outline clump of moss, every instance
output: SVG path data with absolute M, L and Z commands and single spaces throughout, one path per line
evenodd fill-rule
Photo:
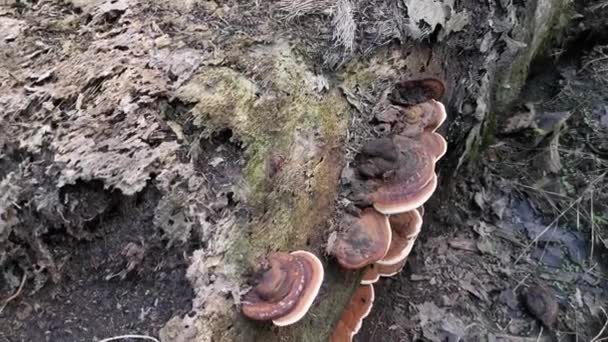
M 338 89 L 320 91 L 314 88 L 310 80 L 316 76 L 292 52 L 287 44 L 277 44 L 270 47 L 259 47 L 241 60 L 246 70 L 264 69 L 247 77 L 234 68 L 222 67 L 204 67 L 186 84 L 177 90 L 177 97 L 183 102 L 195 104 L 191 111 L 193 124 L 206 130 L 217 131 L 227 128 L 231 129 L 235 137 L 243 143 L 246 162 L 242 170 L 248 192 L 248 204 L 254 209 L 253 222 L 240 230 L 240 236 L 230 236 L 230 247 L 224 256 L 224 262 L 235 265 L 234 272 L 241 272 L 253 262 L 270 250 L 292 250 L 304 248 L 318 253 L 321 247 L 306 248 L 307 241 L 314 239 L 318 241 L 323 234 L 324 228 L 333 211 L 343 159 L 342 141 L 346 133 L 348 105 Z M 274 155 L 281 156 L 283 163 L 270 180 L 267 168 L 269 158 Z M 258 329 L 257 333 L 262 334 L 266 333 Z M 231 274 L 238 278 L 242 274 Z

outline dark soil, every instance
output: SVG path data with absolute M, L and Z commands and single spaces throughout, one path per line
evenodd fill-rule
M 160 232 L 152 224 L 154 209 L 160 195 L 150 188 L 135 196 L 124 196 L 104 190 L 99 183 L 74 185 L 71 195 L 90 205 L 95 204 L 95 198 L 109 199 L 110 203 L 103 215 L 86 224 L 86 229 L 89 241 L 78 240 L 60 229 L 43 235 L 41 239 L 53 253 L 61 276 L 58 283 L 51 283 L 37 289 L 36 280 L 29 279 L 18 297 L 6 306 L 0 316 L 0 341 L 89 341 L 113 336 L 117 334 L 134 334 L 153 335 L 174 315 L 185 314 L 190 310 L 193 293 L 184 273 L 188 264 L 186 256 L 191 248 L 166 248 Z

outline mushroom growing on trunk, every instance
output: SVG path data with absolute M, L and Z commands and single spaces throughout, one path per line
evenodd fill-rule
M 418 210 L 415 209 L 410 211 L 396 215 L 392 215 L 389 217 L 392 233 L 392 238 L 389 250 L 383 259 L 377 262 L 377 264 L 385 266 L 396 264 L 407 258 L 413 247 L 416 238 L 421 229 L 422 223 L 422 218 Z
M 398 82 L 379 107 L 385 109 L 375 116 L 382 122 L 391 123 L 390 135 L 369 141 L 363 145 L 353 164 L 359 178 L 354 184 L 351 198 L 354 204 L 364 210 L 361 219 L 354 219 L 347 215 L 340 223 L 349 227 L 338 234 L 333 233 L 328 244 L 328 251 L 335 256 L 342 267 L 349 269 L 367 268 L 362 272 L 361 285 L 355 292 L 350 303 L 344 311 L 334 331 L 332 342 L 350 341 L 361 325 L 360 313 L 354 307 L 363 295 L 371 291 L 373 297 L 373 284 L 383 277 L 392 277 L 404 268 L 422 226 L 424 205 L 436 190 L 438 182 L 435 165 L 447 153 L 447 141 L 436 131 L 447 118 L 444 105 L 438 101 L 443 95 L 445 89 L 441 81 L 433 79 Z
M 330 341 L 333 342 L 350 342 L 354 336 L 358 333 L 362 325 L 363 319 L 368 316 L 371 311 L 375 295 L 373 285 L 360 285 L 355 291 L 349 303 L 343 311 L 339 321 L 338 322 Z
M 328 253 L 334 255 L 341 266 L 347 269 L 359 269 L 383 259 L 389 248 L 391 239 L 391 230 L 387 217 L 372 208 L 368 208 L 363 211 L 360 217 L 347 215 L 342 222 L 344 230 L 332 237 L 328 243 Z
M 268 264 L 260 275 L 256 285 L 243 299 L 242 311 L 245 316 L 255 320 L 271 320 L 276 326 L 284 326 L 292 324 L 304 317 L 319 292 L 324 276 L 324 270 L 320 261 L 315 255 L 305 251 L 296 251 L 291 253 L 277 252 L 271 254 L 268 258 Z

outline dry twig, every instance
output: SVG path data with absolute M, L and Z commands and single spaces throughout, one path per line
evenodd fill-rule
M 606 317 L 606 321 L 605 323 L 599 332 L 591 341 L 592 342 L 598 342 L 608 340 L 608 338 L 604 337 L 605 338 L 600 338 L 608 327 L 608 315 L 604 309 L 605 308 L 600 308 Z
M 607 172 L 605 172 L 592 181 L 578 198 L 571 202 L 568 207 L 564 210 L 550 223 L 528 244 L 524 248 L 524 249 L 516 259 L 514 264 L 517 264 L 530 248 L 532 246 L 537 243 L 540 238 L 554 225 L 558 222 L 560 218 L 564 216 L 567 212 L 580 202 L 588 191 L 592 190 L 596 183 L 603 179 Z

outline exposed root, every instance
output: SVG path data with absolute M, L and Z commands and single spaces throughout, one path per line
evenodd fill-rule
M 159 340 L 153 337 L 144 335 L 120 335 L 122 336 L 117 336 L 108 338 L 98 341 L 99 342 L 107 342 L 120 340 L 125 339 L 136 339 L 147 340 L 156 342 L 160 342 Z
M 19 287 L 15 293 L 6 299 L 0 308 L 0 315 L 6 307 L 10 302 L 18 297 L 22 291 L 25 284 L 27 278 L 27 274 L 24 272 L 22 279 L 22 280 Z

